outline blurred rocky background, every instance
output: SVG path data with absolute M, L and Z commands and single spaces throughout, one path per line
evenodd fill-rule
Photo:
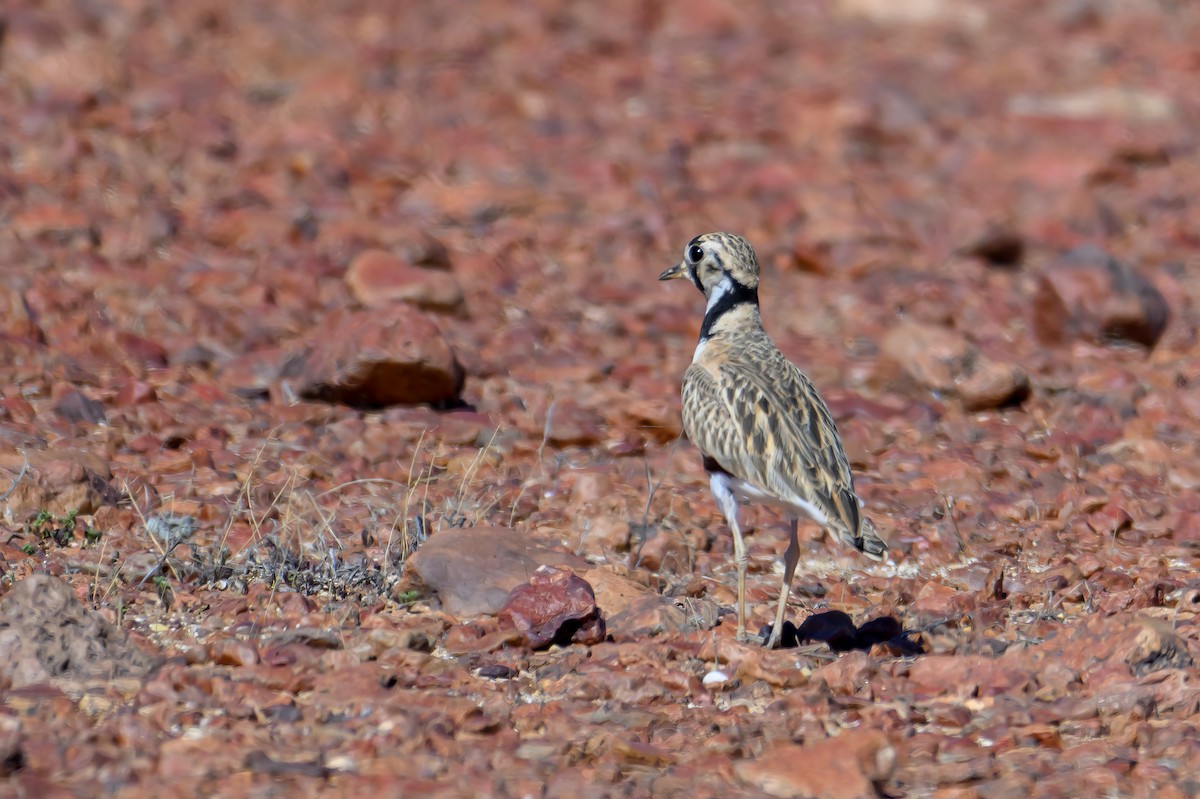
M 236 795 L 609 796 L 1191 796 L 1200 790 L 1198 635 L 1200 520 L 1200 356 L 1196 343 L 1200 289 L 1200 5 L 1185 2 L 914 0 L 515 2 L 8 0 L 0 10 L 0 680 L 0 770 L 14 795 Z M 733 641 L 731 545 L 694 450 L 679 438 L 678 389 L 702 316 L 696 292 L 654 280 L 693 235 L 721 228 L 749 237 L 763 262 L 767 329 L 830 399 L 870 515 L 891 544 L 892 563 L 874 565 L 832 546 L 808 524 L 790 619 L 836 608 L 859 624 L 890 615 L 923 643 L 922 657 L 885 643 L 840 654 L 821 642 L 769 653 Z M 755 623 L 767 622 L 783 540 L 777 515 L 748 513 Z

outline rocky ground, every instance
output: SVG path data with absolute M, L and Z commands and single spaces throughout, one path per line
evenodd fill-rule
M 1200 356 L 1196 344 L 1200 290 L 1200 5 L 1097 0 L 736 2 L 464 3 L 9 0 L 0 14 L 0 560 L 1 796 L 193 796 L 1182 797 L 1200 792 L 1200 576 Z M 825 392 L 846 442 L 866 509 L 891 545 L 891 561 L 877 565 L 832 545 L 809 524 L 789 619 L 843 620 L 843 636 L 770 652 L 734 641 L 732 547 L 693 448 L 679 437 L 678 386 L 699 329 L 702 300 L 687 284 L 655 282 L 693 235 L 717 228 L 742 233 L 759 247 L 767 329 Z M 753 626 L 769 621 L 784 540 L 779 516 L 749 511 Z M 908 637 L 855 638 L 855 627 L 883 617 L 900 621 Z

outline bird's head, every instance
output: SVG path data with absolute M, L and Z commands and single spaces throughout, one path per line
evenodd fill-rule
M 744 238 L 730 233 L 715 232 L 701 235 L 691 240 L 685 248 L 683 261 L 660 273 L 659 281 L 688 277 L 706 297 L 711 298 L 714 291 L 719 289 L 725 294 L 736 288 L 743 291 L 756 292 L 759 281 L 759 267 L 753 248 Z

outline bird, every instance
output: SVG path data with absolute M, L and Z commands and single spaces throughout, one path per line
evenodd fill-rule
M 747 551 L 738 520 L 739 501 L 773 505 L 787 516 L 790 531 L 774 625 L 765 643 L 773 649 L 780 640 L 790 587 L 800 553 L 797 532 L 799 518 L 809 517 L 842 541 L 873 560 L 883 561 L 889 548 L 862 511 L 844 446 L 828 407 L 811 380 L 782 354 L 764 329 L 759 303 L 760 266 L 748 240 L 730 233 L 715 232 L 699 235 L 686 244 L 683 260 L 660 273 L 659 281 L 688 278 L 706 298 L 706 307 L 694 356 L 683 377 L 681 398 L 684 432 L 700 451 L 713 496 L 732 533 L 737 574 L 737 639 L 747 642 L 745 590 Z

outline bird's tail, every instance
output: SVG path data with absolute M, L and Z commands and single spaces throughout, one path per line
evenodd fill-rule
M 853 547 L 871 559 L 878 561 L 883 561 L 888 550 L 886 542 L 881 538 L 874 525 L 868 518 L 862 515 L 857 536 L 847 537 L 846 542 Z

